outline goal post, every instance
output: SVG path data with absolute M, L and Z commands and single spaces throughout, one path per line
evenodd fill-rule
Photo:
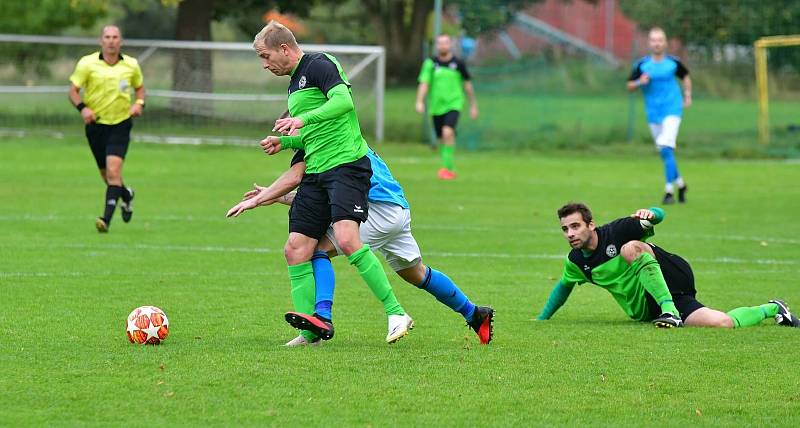
M 765 145 L 769 144 L 770 135 L 769 128 L 768 76 L 767 59 L 767 48 L 776 47 L 800 46 L 800 35 L 780 35 L 774 36 L 762 37 L 754 42 L 754 49 L 755 69 L 758 97 L 758 130 L 759 140 L 761 144 Z
M 276 118 L 286 107 L 286 82 L 262 70 L 251 44 L 244 42 L 224 42 L 124 39 L 122 51 L 137 58 L 142 68 L 148 95 L 148 113 L 141 120 L 140 131 L 158 134 L 177 133 L 201 138 L 227 136 L 249 140 L 253 136 L 243 131 L 252 124 L 263 125 Z M 38 129 L 51 125 L 56 129 L 66 121 L 62 116 L 69 107 L 66 98 L 68 79 L 77 60 L 82 56 L 100 48 L 97 38 L 7 34 L 0 34 L 0 98 L 17 104 L 15 112 L 7 105 L 0 113 L 0 127 L 13 128 L 20 124 Z M 353 86 L 355 102 L 362 128 L 380 142 L 384 137 L 384 109 L 386 54 L 383 46 L 300 44 L 304 52 L 325 52 L 336 56 Z M 27 66 L 17 66 L 17 61 L 28 61 Z M 185 67 L 186 63 L 201 67 Z

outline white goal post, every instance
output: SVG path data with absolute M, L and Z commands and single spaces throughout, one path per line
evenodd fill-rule
M 123 51 L 135 51 L 135 56 L 142 66 L 148 97 L 166 98 L 174 104 L 191 105 L 191 101 L 204 101 L 233 104 L 255 103 L 246 108 L 231 109 L 230 115 L 241 115 L 259 111 L 259 103 L 282 103 L 285 110 L 286 96 L 286 82 L 275 78 L 261 69 L 252 47 L 251 43 L 159 40 L 141 39 L 124 39 Z M 385 49 L 381 46 L 310 44 L 300 44 L 305 52 L 327 52 L 337 57 L 351 83 L 358 81 L 358 87 L 354 84 L 354 96 L 365 96 L 357 92 L 370 92 L 370 104 L 374 99 L 374 112 L 367 112 L 376 142 L 384 139 L 384 107 L 386 58 Z M 174 82 L 176 73 L 171 70 L 172 59 L 156 59 L 166 51 L 170 52 L 171 58 L 180 55 L 206 56 L 210 59 L 212 54 L 236 55 L 236 67 L 229 58 L 214 60 L 221 65 L 214 64 L 215 72 L 221 76 L 208 76 L 207 80 L 221 78 L 227 80 L 218 84 L 215 80 L 211 91 L 193 90 L 175 90 Z M 12 46 L 19 47 L 33 45 L 44 56 L 49 55 L 46 46 L 59 45 L 69 50 L 71 61 L 73 66 L 78 59 L 77 52 L 90 53 L 89 46 L 99 49 L 98 38 L 8 34 L 0 34 L 0 48 Z M 3 79 L 4 74 L 0 71 L 0 94 L 66 94 L 69 71 L 63 63 L 60 67 L 51 66 L 50 79 L 25 80 L 24 76 L 13 79 Z M 216 69 L 227 65 L 227 70 L 218 73 Z M 164 80 L 163 84 L 150 85 L 155 80 Z M 167 77 L 172 74 L 172 81 Z

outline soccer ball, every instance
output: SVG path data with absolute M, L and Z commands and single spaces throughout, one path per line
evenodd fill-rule
M 144 344 L 151 344 L 155 345 L 160 343 L 167 338 L 169 331 L 169 322 L 165 313 L 159 308 L 152 306 L 143 306 L 135 309 L 131 312 L 127 318 L 127 324 L 126 331 L 128 339 L 131 343 Z

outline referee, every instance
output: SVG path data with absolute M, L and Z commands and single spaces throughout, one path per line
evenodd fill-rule
M 78 62 L 70 79 L 69 99 L 82 116 L 88 141 L 101 175 L 107 186 L 104 201 L 104 214 L 95 221 L 98 232 L 107 232 L 118 200 L 121 199 L 120 206 L 123 222 L 130 222 L 133 212 L 132 203 L 134 196 L 133 189 L 123 184 L 122 169 L 125 156 L 128 149 L 132 124 L 131 117 L 140 116 L 143 112 L 145 92 L 142 73 L 137 60 L 129 56 L 123 56 L 120 50 L 122 38 L 119 28 L 109 24 L 103 28 L 100 40 L 101 50 L 82 57 Z M 135 102 L 131 104 L 130 87 L 135 89 Z M 81 98 L 80 90 L 83 88 L 85 99 Z

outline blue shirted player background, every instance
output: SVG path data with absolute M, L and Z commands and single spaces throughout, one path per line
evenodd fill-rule
M 676 185 L 678 192 L 678 201 L 682 203 L 686 201 L 687 186 L 679 172 L 674 153 L 683 110 L 691 105 L 691 82 L 688 69 L 675 57 L 666 55 L 667 41 L 666 34 L 661 28 L 655 27 L 649 31 L 648 40 L 651 54 L 640 59 L 634 66 L 627 83 L 627 90 L 632 91 L 641 88 L 644 95 L 648 124 L 664 164 L 665 178 L 666 182 L 663 204 L 672 204 L 675 200 L 674 194 Z M 683 82 L 683 95 L 677 82 L 676 77 Z

